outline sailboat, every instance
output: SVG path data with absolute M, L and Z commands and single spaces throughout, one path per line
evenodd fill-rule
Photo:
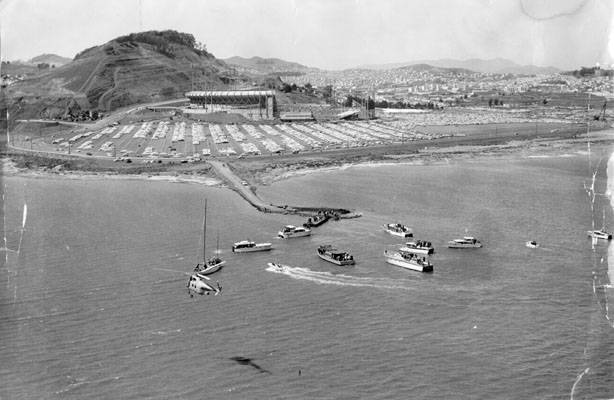
M 204 275 L 212 274 L 220 270 L 225 263 L 226 262 L 216 255 L 208 259 L 206 257 L 206 225 L 207 205 L 207 201 L 205 198 L 205 212 L 203 222 L 203 259 L 202 263 L 197 264 L 194 270 L 197 274 Z
M 596 245 L 598 240 L 611 240 L 613 236 L 610 232 L 606 231 L 605 224 L 605 207 L 603 210 L 603 225 L 601 229 L 595 229 L 594 210 L 596 196 L 595 185 L 596 177 L 601 159 L 597 164 L 597 165 L 593 171 L 591 166 L 590 129 L 590 121 L 587 125 L 587 143 L 589 167 L 589 171 L 592 176 L 591 184 L 590 186 L 584 185 L 591 205 L 592 225 L 592 230 L 587 231 L 587 235 L 591 238 L 591 242 L 593 247 Z

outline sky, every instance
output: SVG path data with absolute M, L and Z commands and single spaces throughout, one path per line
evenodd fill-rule
M 553 66 L 563 69 L 573 69 L 583 66 L 614 64 L 614 1 L 610 0 L 86 0 L 0 0 L 1 56 L 3 60 L 26 60 L 44 53 L 52 53 L 71 58 L 84 49 L 103 44 L 116 37 L 138 31 L 171 29 L 192 34 L 218 58 L 259 56 L 278 58 L 324 69 L 342 69 L 363 65 L 440 59 L 505 58 L 523 65 Z

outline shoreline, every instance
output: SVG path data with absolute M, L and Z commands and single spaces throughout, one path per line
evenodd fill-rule
M 344 153 L 298 156 L 294 158 L 284 158 L 278 161 L 254 158 L 243 160 L 230 159 L 225 162 L 234 166 L 233 171 L 237 176 L 250 182 L 254 189 L 283 180 L 315 173 L 327 173 L 354 167 L 374 167 L 388 165 L 411 165 L 420 166 L 437 165 L 471 161 L 475 162 L 496 159 L 510 159 L 564 156 L 573 156 L 587 152 L 587 135 L 583 134 L 574 138 L 552 139 L 539 138 L 511 140 L 500 144 L 479 144 L 424 147 L 404 154 L 386 154 L 355 157 L 351 150 Z M 18 167 L 9 155 L 4 155 L 2 159 L 3 175 L 36 178 L 50 178 L 102 180 L 109 179 L 155 181 L 201 184 L 212 187 L 226 187 L 224 180 L 214 174 L 198 175 L 190 173 L 162 171 L 135 173 L 100 171 L 89 171 L 74 169 L 39 167 Z M 600 146 L 614 143 L 614 128 L 590 134 L 591 144 Z

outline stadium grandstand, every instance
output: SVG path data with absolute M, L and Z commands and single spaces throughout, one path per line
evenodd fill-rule
M 225 91 L 209 91 L 192 91 L 185 93 L 190 102 L 188 113 L 211 112 L 224 111 L 238 113 L 242 114 L 252 119 L 273 119 L 277 114 L 277 106 L 275 98 L 275 91 L 271 90 L 247 90 Z

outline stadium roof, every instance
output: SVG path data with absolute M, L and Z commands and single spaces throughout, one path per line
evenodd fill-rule
M 276 91 L 270 90 L 251 90 L 249 91 L 191 91 L 186 93 L 186 97 L 190 98 L 197 97 L 247 97 L 270 96 L 274 96 Z

